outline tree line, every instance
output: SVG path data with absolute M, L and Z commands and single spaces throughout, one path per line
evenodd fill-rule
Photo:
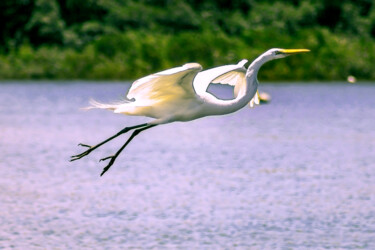
M 268 64 L 262 71 L 263 78 L 267 80 L 284 79 L 305 80 L 310 79 L 339 80 L 351 74 L 364 79 L 375 79 L 375 68 L 372 64 L 375 60 L 375 3 L 371 0 L 283 0 L 139 0 L 87 0 L 83 1 L 69 0 L 1 0 L 0 8 L 0 79 L 37 79 L 41 78 L 58 79 L 132 79 L 156 71 L 193 61 L 199 62 L 206 68 L 235 62 L 243 58 L 252 59 L 270 47 L 307 48 L 313 50 L 311 54 L 291 58 L 286 61 Z

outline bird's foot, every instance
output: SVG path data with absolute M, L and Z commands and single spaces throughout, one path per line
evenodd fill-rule
M 80 159 L 85 156 L 87 155 L 95 149 L 91 146 L 86 144 L 79 143 L 78 146 L 87 147 L 88 149 L 80 154 L 75 155 L 71 156 L 71 157 L 70 161 L 74 161 Z
M 101 159 L 98 161 L 105 161 L 109 159 L 110 159 L 110 161 L 106 167 L 104 167 L 102 173 L 99 175 L 101 176 L 112 166 L 115 161 L 117 157 L 117 155 L 112 155 L 114 156 L 109 156 Z
M 99 162 L 104 161 L 109 159 L 113 159 L 113 160 L 117 157 L 113 156 L 110 156 L 103 158 L 99 160 Z

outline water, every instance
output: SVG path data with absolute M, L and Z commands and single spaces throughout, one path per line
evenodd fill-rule
M 323 248 L 358 249 L 375 249 L 375 85 L 365 84 L 270 84 L 261 86 L 261 90 L 266 91 L 273 97 L 271 104 L 252 109 L 246 108 L 232 115 L 206 118 L 187 123 L 174 123 L 150 129 L 137 137 L 117 160 L 115 164 L 103 177 L 98 177 L 105 164 L 97 160 L 115 152 L 126 139 L 125 135 L 83 159 L 70 164 L 68 156 L 81 152 L 78 142 L 94 144 L 112 135 L 124 127 L 145 122 L 147 118 L 122 116 L 99 110 L 85 112 L 78 109 L 87 105 L 90 96 L 102 101 L 112 100 L 123 96 L 128 85 L 122 83 L 1 83 L 0 88 L 0 208 L 0 248 L 31 249 L 260 249 L 319 249 Z M 228 89 L 218 89 L 220 95 L 229 95 Z

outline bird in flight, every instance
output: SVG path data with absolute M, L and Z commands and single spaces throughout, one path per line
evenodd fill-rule
M 126 99 L 119 103 L 107 104 L 97 102 L 92 100 L 90 108 L 108 109 L 121 114 L 150 117 L 155 119 L 150 122 L 129 127 L 126 127 L 114 135 L 94 146 L 80 143 L 79 146 L 86 147 L 87 150 L 79 154 L 71 156 L 71 161 L 79 160 L 104 144 L 129 131 L 134 130 L 132 134 L 119 150 L 113 155 L 101 159 L 100 161 L 110 160 L 102 171 L 101 176 L 112 166 L 116 159 L 124 149 L 137 135 L 143 131 L 159 125 L 179 121 L 185 122 L 208 116 L 229 114 L 241 109 L 249 103 L 251 107 L 255 104 L 259 104 L 259 97 L 257 92 L 258 84 L 257 75 L 260 68 L 263 64 L 271 60 L 281 58 L 298 53 L 309 52 L 309 49 L 284 49 L 274 48 L 265 52 L 253 61 L 247 69 L 244 67 L 248 60 L 242 60 L 238 64 L 222 66 L 203 71 L 201 65 L 197 63 L 188 63 L 180 67 L 177 67 L 156 73 L 139 79 L 133 82 L 127 94 Z M 206 91 L 210 83 L 227 84 L 234 86 L 234 98 L 230 100 L 223 100 Z

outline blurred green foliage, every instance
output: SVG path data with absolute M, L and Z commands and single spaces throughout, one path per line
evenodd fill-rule
M 273 47 L 290 48 L 310 48 L 311 53 L 269 63 L 262 68 L 261 79 L 270 80 L 310 80 L 314 79 L 329 80 L 345 79 L 350 74 L 362 79 L 375 79 L 375 3 L 371 0 L 284 0 L 151 0 L 87 0 L 83 1 L 69 0 L 1 0 L 0 8 L 0 79 L 134 79 L 164 69 L 194 61 L 202 64 L 205 68 L 234 63 L 244 58 L 251 60 L 266 50 Z

